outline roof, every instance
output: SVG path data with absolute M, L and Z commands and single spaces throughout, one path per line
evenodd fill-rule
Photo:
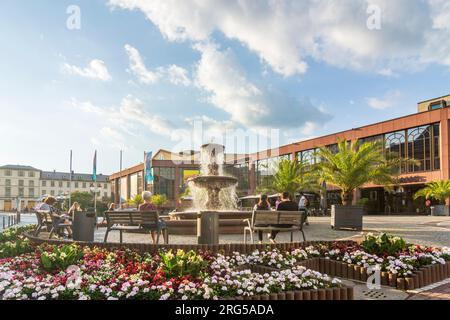
M 68 172 L 45 171 L 42 171 L 41 175 L 41 179 L 50 180 L 65 180 L 69 181 L 70 179 L 70 173 Z M 93 182 L 92 178 L 92 174 L 74 173 L 72 175 L 72 181 L 78 181 Z M 109 180 L 109 176 L 107 175 L 98 174 L 97 177 L 97 182 L 108 182 Z
M 5 166 L 0 166 L 0 169 L 4 169 L 19 170 L 25 170 L 40 171 L 40 170 L 30 166 L 20 165 L 3 165 Z

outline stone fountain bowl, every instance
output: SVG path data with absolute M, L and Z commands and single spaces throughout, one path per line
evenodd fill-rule
M 204 176 L 199 176 L 188 179 L 188 182 L 192 182 L 195 186 L 202 188 L 209 189 L 213 189 L 217 188 L 221 189 L 226 188 L 233 186 L 237 184 L 237 179 L 233 177 L 224 176 L 206 175 Z

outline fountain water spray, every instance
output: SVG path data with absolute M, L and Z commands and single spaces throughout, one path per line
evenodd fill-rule
M 225 161 L 224 146 L 217 144 L 206 144 L 201 147 L 201 168 L 200 175 L 189 179 L 188 183 L 193 198 L 194 210 L 231 210 L 236 209 L 237 203 L 236 187 L 237 183 L 237 179 L 229 176 L 225 176 L 223 168 Z

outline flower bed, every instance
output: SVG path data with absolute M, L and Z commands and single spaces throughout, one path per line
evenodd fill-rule
M 12 251 L 0 260 L 0 299 L 195 299 L 236 299 L 257 300 L 282 299 L 292 300 L 353 299 L 353 289 L 343 286 L 334 276 L 362 281 L 367 281 L 369 268 L 379 268 L 381 275 L 381 284 L 404 289 L 414 289 L 450 277 L 450 252 L 448 248 L 434 248 L 408 244 L 400 238 L 386 235 L 368 235 L 360 245 L 353 242 L 326 242 L 306 243 L 303 248 L 295 244 L 283 244 L 278 246 L 255 246 L 243 247 L 247 253 L 233 251 L 241 247 L 236 245 L 227 251 L 217 250 L 207 251 L 208 246 L 202 246 L 198 252 L 178 250 L 161 251 L 154 253 L 124 249 L 102 248 L 91 246 L 81 247 L 75 244 L 53 245 L 29 245 L 25 253 Z M 3 239 L 25 241 L 18 233 L 11 232 Z
M 450 277 L 450 249 L 421 246 L 408 244 L 402 238 L 382 234 L 378 236 L 368 234 L 362 244 L 334 243 L 318 244 L 301 249 L 297 248 L 283 252 L 277 249 L 262 251 L 257 250 L 249 255 L 238 255 L 235 259 L 239 260 L 246 259 L 245 263 L 256 265 L 258 272 L 267 272 L 286 269 L 295 266 L 303 266 L 331 276 L 335 276 L 360 281 L 366 281 L 369 275 L 378 269 L 381 277 L 381 284 L 404 290 L 410 290 L 428 285 Z
M 61 246 L 41 246 L 34 252 L 0 260 L 0 299 L 161 299 L 250 299 L 254 300 L 277 299 L 353 299 L 353 290 L 341 285 L 340 281 L 301 266 L 293 266 L 292 268 L 268 273 L 257 273 L 248 266 L 246 256 L 240 261 L 241 255 L 226 256 L 219 254 L 185 252 L 181 250 L 164 252 L 157 254 L 142 254 L 129 250 L 109 250 L 97 248 L 81 247 L 74 244 Z

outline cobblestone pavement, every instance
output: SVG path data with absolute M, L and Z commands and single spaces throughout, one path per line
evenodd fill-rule
M 404 237 L 408 242 L 425 245 L 442 246 L 450 246 L 450 217 L 412 216 L 366 216 L 364 219 L 364 232 L 348 231 L 338 231 L 330 228 L 330 217 L 309 217 L 310 225 L 304 227 L 307 240 L 335 240 L 352 238 L 356 239 L 361 237 L 364 233 L 373 232 L 386 232 Z M 196 243 L 196 236 L 191 236 L 170 235 L 170 243 L 175 244 L 192 244 Z M 141 234 L 124 234 L 124 242 L 151 242 L 150 236 Z M 243 234 L 238 235 L 220 235 L 220 243 L 238 243 L 243 242 Z M 277 237 L 277 242 L 290 242 L 290 235 L 287 233 L 280 233 Z M 108 238 L 109 242 L 119 242 L 119 232 L 111 232 Z M 100 227 L 96 233 L 96 241 L 103 241 L 105 229 Z M 294 241 L 298 241 L 302 238 L 298 232 L 294 236 Z
M 450 300 L 450 283 L 448 284 L 442 285 L 432 289 L 412 295 L 406 300 Z

